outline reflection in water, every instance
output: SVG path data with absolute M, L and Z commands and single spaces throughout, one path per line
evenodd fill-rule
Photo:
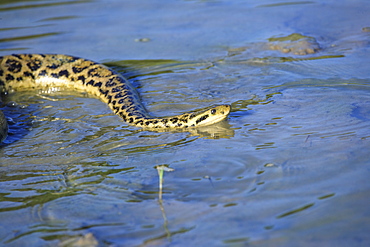
M 0 147 L 0 245 L 25 246 L 89 245 L 126 246 L 210 245 L 265 246 L 308 246 L 318 242 L 330 246 L 348 245 L 355 246 L 368 243 L 369 187 L 369 58 L 369 33 L 364 21 L 370 11 L 364 0 L 359 0 L 359 5 L 317 1 L 286 2 L 261 5 L 239 1 L 181 1 L 168 5 L 158 0 L 148 1 L 81 1 L 1 1 L 0 51 L 18 53 L 25 49 L 29 52 L 66 53 L 105 62 L 129 78 L 140 92 L 146 107 L 155 115 L 170 115 L 221 103 L 232 103 L 233 110 L 227 120 L 216 125 L 184 132 L 152 132 L 126 126 L 101 102 L 81 94 L 66 95 L 42 92 L 36 97 L 34 92 L 10 95 L 5 101 L 15 100 L 28 108 L 4 106 L 13 119 L 12 142 Z M 158 177 L 152 166 L 169 163 L 175 171 L 167 174 L 162 200 L 158 200 Z
M 164 172 L 170 172 L 175 170 L 172 168 L 170 168 L 166 165 L 160 165 L 155 167 L 157 169 L 159 177 L 159 184 L 158 201 L 162 214 L 163 219 L 164 221 L 163 226 L 167 235 L 167 237 L 171 242 L 171 234 L 168 228 L 168 222 L 164 207 L 163 206 L 162 196 L 163 180 Z
M 49 7 L 61 5 L 67 5 L 83 3 L 91 2 L 91 0 L 84 0 L 64 1 L 57 1 L 50 3 L 36 3 L 38 4 L 32 3 L 26 4 L 25 5 L 23 0 L 14 0 L 6 1 L 6 0 L 1 2 L 0 6 L 2 5 L 8 5 L 5 7 L 0 7 L 0 9 L 0 11 L 9 11 L 25 9 L 29 9 L 45 7 Z M 21 4 L 17 3 L 19 2 L 23 4 Z
M 68 237 L 67 239 L 60 241 L 59 246 L 85 246 L 92 247 L 99 246 L 99 244 L 96 238 L 92 233 L 88 233 L 83 235 L 78 236 Z
M 60 169 L 51 169 L 44 165 L 40 165 L 40 169 L 32 167 L 2 174 L 0 181 L 1 188 L 9 193 L 0 193 L 0 213 L 8 213 L 10 217 L 18 212 L 27 212 L 28 215 L 31 209 L 32 215 L 31 219 L 37 224 L 31 224 L 29 228 L 20 229 L 14 234 L 9 234 L 5 239 L 5 243 L 13 243 L 19 239 L 40 234 L 47 234 L 44 239 L 48 241 L 69 239 L 71 241 L 95 243 L 96 239 L 90 235 L 83 236 L 76 239 L 71 237 L 67 232 L 71 230 L 79 233 L 82 229 L 69 229 L 68 225 L 63 217 L 64 213 L 70 213 L 79 204 L 72 204 L 68 206 L 62 211 L 53 211 L 53 205 L 68 198 L 80 198 L 87 195 L 95 196 L 103 181 L 108 180 L 112 175 L 129 173 L 133 171 L 134 167 L 120 168 L 115 165 L 111 165 L 106 162 L 90 162 L 73 165 L 63 166 L 59 166 Z M 29 217 L 25 217 L 24 220 L 29 222 Z M 90 211 L 91 206 L 85 210 Z
M 49 36 L 53 36 L 61 34 L 60 32 L 52 32 L 50 33 L 37 34 L 31 35 L 23 36 L 8 38 L 4 38 L 0 39 L 0 43 L 3 42 L 8 42 L 20 40 L 33 39 L 35 39 Z M 6 49 L 1 49 L 4 50 Z
M 45 8 L 51 8 L 61 6 L 65 6 L 78 4 L 91 2 L 91 0 L 63 1 L 56 1 L 41 3 L 37 3 L 33 1 L 21 1 L 13 0 L 11 1 L 1 1 L 0 6 L 0 11 L 3 17 L 2 28 L 0 28 L 0 45 L 1 43 L 0 51 L 17 51 L 28 50 L 32 47 L 27 46 L 29 45 L 20 46 L 19 42 L 27 43 L 27 41 L 36 40 L 41 40 L 48 37 L 56 37 L 71 32 L 70 30 L 66 31 L 59 31 L 55 26 L 59 25 L 54 21 L 61 21 L 78 17 L 76 16 L 66 15 L 55 17 L 40 19 L 36 21 L 28 21 L 27 23 L 17 22 L 14 20 L 13 16 L 23 15 L 24 11 L 32 13 L 32 10 L 41 12 Z M 39 22 L 40 20 L 48 23 L 40 26 Z
M 299 213 L 310 208 L 315 205 L 314 203 L 310 203 L 310 204 L 302 206 L 302 207 L 295 209 L 292 210 L 277 216 L 276 218 L 278 219 L 281 218 L 289 216 L 294 214 Z
M 249 105 L 264 105 L 272 103 L 273 101 L 272 97 L 275 95 L 279 95 L 280 93 L 281 92 L 276 92 L 274 93 L 266 94 L 264 99 L 262 99 L 258 96 L 257 95 L 253 95 L 251 99 L 247 99 L 247 100 L 244 99 L 236 101 L 231 104 L 232 108 L 232 112 L 236 112 L 239 113 L 245 111 L 250 110 Z
M 234 130 L 230 124 L 225 120 L 224 121 L 208 126 L 201 127 L 192 129 L 188 129 L 192 136 L 197 136 L 202 137 L 208 139 L 215 139 L 226 138 L 226 139 L 234 137 Z
M 12 182 L 17 183 L 17 186 L 12 189 L 10 193 L 0 193 L 0 201 L 5 205 L 0 208 L 0 212 L 13 211 L 25 208 L 40 206 L 46 203 L 62 198 L 85 193 L 93 193 L 93 191 L 86 190 L 86 186 L 97 185 L 99 184 L 113 174 L 130 172 L 135 167 L 123 168 L 117 168 L 116 165 L 111 165 L 105 162 L 93 163 L 86 163 L 88 164 L 69 165 L 62 170 L 39 170 L 32 168 L 28 170 L 19 170 L 13 175 L 10 173 L 1 175 L 0 181 L 3 185 L 0 187 L 4 188 L 8 187 Z M 52 188 L 44 187 L 47 184 L 53 184 Z

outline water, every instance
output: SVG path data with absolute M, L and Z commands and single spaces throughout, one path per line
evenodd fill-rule
M 210 127 L 184 132 L 148 132 L 126 125 L 101 102 L 82 92 L 31 90 L 4 95 L 2 108 L 11 121 L 10 136 L 0 148 L 0 243 L 6 246 L 67 246 L 88 244 L 92 246 L 262 246 L 367 246 L 370 218 L 369 199 L 370 96 L 368 6 L 365 1 L 303 1 L 299 2 L 251 1 L 175 1 L 167 4 L 162 1 L 3 1 L 0 5 L 0 55 L 15 53 L 62 53 L 76 55 L 105 63 L 128 78 L 138 89 L 148 110 L 158 116 L 177 114 L 215 104 L 229 103 L 233 109 L 228 120 Z M 157 165 L 166 165 L 175 171 L 165 172 L 162 200 L 158 200 L 159 191 Z M 318 44 L 320 49 L 310 52 Z

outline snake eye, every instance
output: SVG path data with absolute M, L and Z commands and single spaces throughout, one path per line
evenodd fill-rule
M 216 112 L 215 108 L 214 110 L 213 108 L 211 111 L 211 114 L 215 114 Z

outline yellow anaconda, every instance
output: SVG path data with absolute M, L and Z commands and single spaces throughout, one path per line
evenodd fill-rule
M 108 104 L 110 108 L 126 122 L 132 125 L 144 128 L 153 129 L 162 129 L 185 128 L 209 125 L 218 122 L 227 117 L 231 109 L 230 105 L 220 105 L 207 108 L 206 110 L 169 117 L 158 118 L 150 116 L 142 104 L 136 91 L 130 83 L 124 77 L 103 65 L 89 60 L 72 56 L 51 54 L 14 54 L 0 57 L 0 89 L 3 91 L 31 88 L 66 87 L 72 89 L 83 90 L 100 97 L 102 101 Z M 2 112 L 0 115 L 0 142 L 6 137 L 7 127 L 6 121 Z

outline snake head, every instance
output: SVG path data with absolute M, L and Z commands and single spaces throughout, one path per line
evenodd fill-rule
M 231 106 L 229 105 L 217 105 L 196 113 L 192 113 L 189 117 L 189 126 L 192 127 L 204 126 L 213 124 L 218 122 L 226 118 L 230 112 L 231 110 Z

